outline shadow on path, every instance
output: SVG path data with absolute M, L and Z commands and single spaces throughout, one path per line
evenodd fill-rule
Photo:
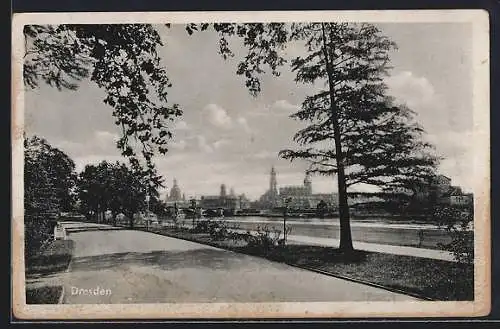
M 236 254 L 221 250 L 204 248 L 184 251 L 153 251 L 145 253 L 135 252 L 117 253 L 94 256 L 74 258 L 71 267 L 71 271 L 89 271 L 109 269 L 124 265 L 133 265 L 158 267 L 164 270 L 171 270 L 191 268 L 206 268 L 224 270 L 239 268 L 249 264 L 246 260 L 250 257 L 248 256 Z

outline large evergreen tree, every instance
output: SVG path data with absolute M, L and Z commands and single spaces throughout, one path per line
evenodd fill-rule
M 325 86 L 306 98 L 300 110 L 291 116 L 296 119 L 307 122 L 308 126 L 296 133 L 293 139 L 302 146 L 300 150 L 283 150 L 280 155 L 288 159 L 306 159 L 311 163 L 310 172 L 337 176 L 339 196 L 339 211 L 341 232 L 340 249 L 347 251 L 353 250 L 349 220 L 349 210 L 347 188 L 360 183 L 378 186 L 384 189 L 407 188 L 420 182 L 424 183 L 432 174 L 436 159 L 429 153 L 430 145 L 421 141 L 420 136 L 423 130 L 414 120 L 413 112 L 404 106 L 396 104 L 392 98 L 387 95 L 387 89 L 383 81 L 389 67 L 389 51 L 396 46 L 374 26 L 369 24 L 335 23 L 312 23 L 310 24 L 295 24 L 292 28 L 291 39 L 304 41 L 307 48 L 307 56 L 295 58 L 291 63 L 297 82 L 314 84 L 319 81 Z
M 336 23 L 275 23 L 267 24 L 258 23 L 254 24 L 226 24 L 214 25 L 214 29 L 223 35 L 235 35 L 241 38 L 248 51 L 247 55 L 239 62 L 237 74 L 244 76 L 250 92 L 255 95 L 261 91 L 260 76 L 265 73 L 264 66 L 269 67 L 274 75 L 280 75 L 279 68 L 287 62 L 282 51 L 291 43 L 304 43 L 305 56 L 291 60 L 291 69 L 296 73 L 295 82 L 311 84 L 315 92 L 305 99 L 300 110 L 291 116 L 309 125 L 293 137 L 302 147 L 298 150 L 282 150 L 281 156 L 288 159 L 305 159 L 311 163 L 310 171 L 325 175 L 336 175 L 338 184 L 340 227 L 340 249 L 346 252 L 353 250 L 352 243 L 347 188 L 360 183 L 378 186 L 385 190 L 391 190 L 395 188 L 414 189 L 427 182 L 434 172 L 438 160 L 430 152 L 431 145 L 421 141 L 423 130 L 414 120 L 414 112 L 390 98 L 383 80 L 389 69 L 389 52 L 397 46 L 372 24 Z M 224 57 L 233 56 L 228 46 L 220 48 Z

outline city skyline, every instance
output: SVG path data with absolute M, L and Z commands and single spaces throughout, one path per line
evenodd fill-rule
M 283 68 L 281 77 L 264 76 L 263 91 L 259 97 L 253 99 L 245 89 L 243 80 L 235 74 L 235 60 L 223 61 L 217 53 L 216 35 L 209 33 L 188 36 L 181 25 L 173 25 L 171 29 L 161 28 L 161 37 L 167 45 L 159 50 L 173 84 L 169 92 L 171 102 L 179 103 L 185 114 L 173 127 L 174 138 L 170 144 L 168 155 L 156 158 L 159 171 L 165 178 L 165 188 L 161 192 L 163 196 L 172 186 L 173 177 L 177 179 L 186 195 L 215 194 L 222 183 L 234 188 L 237 194 L 244 193 L 251 199 L 256 199 L 266 191 L 270 166 L 275 166 L 278 173 L 278 185 L 295 185 L 301 182 L 308 163 L 298 161 L 292 163 L 278 158 L 279 149 L 296 146 L 290 139 L 302 124 L 288 118 L 312 87 L 294 84 L 292 73 Z M 471 27 L 466 23 L 414 24 L 380 24 L 381 30 L 398 44 L 399 49 L 391 55 L 393 70 L 386 80 L 391 95 L 406 103 L 418 114 L 417 119 L 428 133 L 426 138 L 436 146 L 436 152 L 444 157 L 438 172 L 452 178 L 453 182 L 468 191 L 473 190 L 473 158 L 472 137 Z M 79 171 L 87 164 L 94 164 L 102 160 L 126 162 L 114 145 L 120 133 L 111 115 L 111 109 L 103 104 L 104 93 L 88 81 L 82 81 L 78 91 L 58 91 L 42 84 L 38 89 L 26 93 L 25 127 L 28 134 L 37 134 L 65 152 L 74 160 Z M 313 184 L 318 193 L 336 193 L 335 178 L 312 176 Z M 301 54 L 301 48 L 292 45 L 288 51 L 290 56 Z M 236 47 L 236 58 L 242 53 Z M 372 190 L 362 186 L 358 190 Z

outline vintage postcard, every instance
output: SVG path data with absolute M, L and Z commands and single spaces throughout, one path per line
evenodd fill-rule
M 447 317 L 484 316 L 490 312 L 490 294 L 489 19 L 487 12 L 477 10 L 417 11 L 164 12 L 145 13 L 22 13 L 13 16 L 12 92 L 13 212 L 12 224 L 13 314 L 20 319 L 97 319 Z

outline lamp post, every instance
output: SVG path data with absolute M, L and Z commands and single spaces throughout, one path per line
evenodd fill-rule
M 149 200 L 150 202 L 149 190 L 146 194 L 146 200 L 147 204 L 146 221 L 146 228 L 148 231 L 149 227 L 149 218 L 150 220 L 149 211 L 150 207 Z
M 192 219 L 192 225 L 193 229 L 195 226 L 196 216 L 197 216 L 196 201 L 195 199 L 191 199 L 190 204 L 191 202 L 191 207 L 193 212 L 192 214 L 193 218 Z
M 284 233 L 283 245 L 286 245 L 286 234 L 287 236 L 286 227 L 286 219 L 287 219 L 289 203 L 291 202 L 291 197 L 289 197 L 285 199 L 284 217 L 283 226 L 283 235 Z

